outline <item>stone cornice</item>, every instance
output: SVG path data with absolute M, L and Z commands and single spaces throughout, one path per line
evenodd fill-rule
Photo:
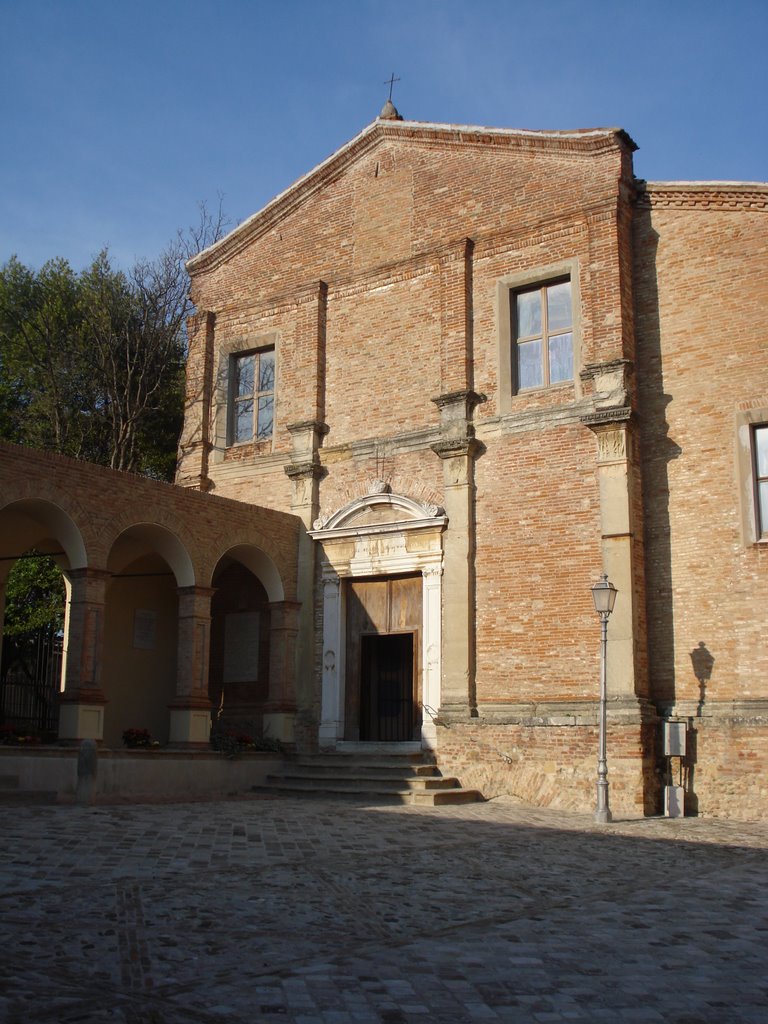
M 487 401 L 487 397 L 483 394 L 478 393 L 472 390 L 462 390 L 439 395 L 432 398 L 431 401 L 440 409 L 465 403 L 467 407 L 473 408 L 477 405 Z
M 285 429 L 292 435 L 302 433 L 308 431 L 314 431 L 321 435 L 327 434 L 330 428 L 326 423 L 316 420 L 308 420 L 299 422 L 287 424 Z
M 481 443 L 475 437 L 463 437 L 461 438 L 452 438 L 436 442 L 430 446 L 432 451 L 442 459 L 446 459 L 460 457 L 471 457 L 477 454 L 483 447 Z
M 323 466 L 316 462 L 310 461 L 291 464 L 284 466 L 284 472 L 291 480 L 298 479 L 305 479 L 309 478 L 319 480 L 325 475 L 326 471 Z
M 600 363 L 586 364 L 579 374 L 581 380 L 585 381 L 592 380 L 596 377 L 606 372 L 617 371 L 624 369 L 629 373 L 634 372 L 634 364 L 631 360 L 624 358 L 621 358 Z
M 581 416 L 581 422 L 586 426 L 592 429 L 629 421 L 632 416 L 632 409 L 628 406 L 623 406 L 598 410 Z

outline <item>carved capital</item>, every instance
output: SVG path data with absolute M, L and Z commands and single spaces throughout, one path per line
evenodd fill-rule
M 458 407 L 463 415 L 469 415 L 474 408 L 487 400 L 487 396 L 476 392 L 472 390 L 461 390 L 436 396 L 430 400 L 441 410 Z
M 632 416 L 632 410 L 628 407 L 613 407 L 602 409 L 585 415 L 581 417 L 581 422 L 592 430 L 596 430 L 603 426 L 612 424 L 625 423 L 631 420 Z
M 432 451 L 441 459 L 449 459 L 461 457 L 473 457 L 481 450 L 482 446 L 480 442 L 475 438 L 471 436 L 447 439 L 435 443 L 430 446 Z
M 330 428 L 326 423 L 316 420 L 306 420 L 285 425 L 290 435 L 312 431 L 322 436 L 328 433 Z
M 306 462 L 290 464 L 284 467 L 284 471 L 291 480 L 311 479 L 318 480 L 323 476 L 324 472 L 322 465 L 314 461 L 308 461 Z
M 592 381 L 594 389 L 593 399 L 596 410 L 620 408 L 629 406 L 630 402 L 629 380 L 634 368 L 633 364 L 630 360 L 622 358 L 601 363 L 589 364 L 580 371 L 580 379 L 585 382 Z

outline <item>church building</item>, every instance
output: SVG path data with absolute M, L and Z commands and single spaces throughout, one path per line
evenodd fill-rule
M 621 129 L 535 131 L 406 121 L 389 102 L 373 124 L 188 264 L 196 313 L 190 324 L 185 417 L 176 487 L 146 483 L 146 496 L 94 539 L 93 573 L 113 638 L 126 620 L 125 645 L 148 644 L 167 617 L 178 617 L 158 675 L 171 673 L 156 716 L 170 716 L 163 738 L 179 745 L 205 743 L 211 719 L 267 734 L 304 753 L 417 741 L 466 786 L 559 807 L 587 809 L 594 805 L 600 675 L 600 625 L 590 591 L 604 572 L 617 591 L 607 642 L 607 738 L 612 808 L 619 813 L 659 813 L 669 765 L 684 772 L 687 806 L 707 814 L 768 819 L 768 185 L 751 183 L 649 183 L 633 176 L 634 141 Z M 16 459 L 2 503 L 26 543 L 69 530 L 71 570 L 87 575 L 91 549 L 74 535 L 89 516 L 66 506 L 66 472 L 48 497 L 22 474 L 20 449 L 2 446 L 0 469 Z M 97 721 L 98 740 L 119 735 L 137 676 L 112 684 L 123 670 L 115 646 L 104 653 L 99 686 L 72 679 L 61 722 L 76 739 Z M 120 573 L 171 567 L 161 604 L 134 578 L 135 601 L 107 610 Z M 687 753 L 681 763 L 664 757 L 664 722 L 681 722 Z M 74 646 L 91 659 L 104 641 L 92 616 Z

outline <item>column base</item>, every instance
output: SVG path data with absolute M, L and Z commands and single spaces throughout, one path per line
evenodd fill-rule
M 318 742 L 320 749 L 336 749 L 337 741 L 341 738 L 340 733 L 340 723 L 332 721 L 327 721 L 320 724 L 318 735 Z
M 66 701 L 61 704 L 59 715 L 59 741 L 65 743 L 79 742 L 84 739 L 99 741 L 103 740 L 104 726 L 104 702 L 95 703 L 75 701 Z
M 435 722 L 432 718 L 425 717 L 421 729 L 421 745 L 423 750 L 436 751 L 437 747 L 437 727 Z
M 187 748 L 205 748 L 209 747 L 211 726 L 210 707 L 210 701 L 203 699 L 197 700 L 191 699 L 183 704 L 169 706 L 170 716 L 169 745 Z
M 294 730 L 295 712 L 264 712 L 263 717 L 263 734 L 265 738 L 278 741 L 285 744 L 294 744 Z

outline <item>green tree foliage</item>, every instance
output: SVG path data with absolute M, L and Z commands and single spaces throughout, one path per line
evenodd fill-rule
M 42 628 L 50 627 L 59 632 L 63 627 L 63 611 L 65 600 L 65 589 L 61 571 L 51 557 L 31 552 L 29 557 L 19 558 L 9 574 L 6 586 L 6 605 L 4 635 L 8 637 L 19 637 L 30 634 Z
M 178 437 L 182 423 L 186 317 L 192 312 L 185 261 L 220 238 L 226 225 L 219 200 L 218 214 L 212 216 L 202 203 L 198 225 L 182 230 L 156 260 L 138 262 L 127 272 L 114 268 L 106 249 L 83 272 L 75 272 L 65 259 L 51 259 L 37 272 L 13 258 L 0 268 L 0 438 L 160 479 L 173 479 Z M 46 625 L 60 630 L 64 595 L 61 573 L 51 559 L 20 558 L 9 576 L 6 596 L 5 633 L 11 637 Z
M 36 272 L 13 258 L 0 269 L 0 437 L 113 467 L 171 480 L 174 473 L 177 441 L 182 423 L 186 318 L 192 312 L 185 261 L 221 237 L 226 222 L 220 209 L 213 217 L 201 203 L 199 223 L 178 235 L 154 261 L 138 261 L 127 273 L 113 267 L 107 250 L 100 253 L 88 268 L 77 274 L 64 259 L 52 259 Z
M 187 311 L 186 281 L 178 264 L 140 264 L 127 274 L 112 267 L 107 252 L 102 252 L 87 269 L 77 275 L 65 260 L 50 260 L 37 273 L 13 258 L 0 271 L 0 425 L 4 438 L 121 469 L 169 478 L 174 470 L 176 441 L 181 424 L 184 344 L 183 326 Z

